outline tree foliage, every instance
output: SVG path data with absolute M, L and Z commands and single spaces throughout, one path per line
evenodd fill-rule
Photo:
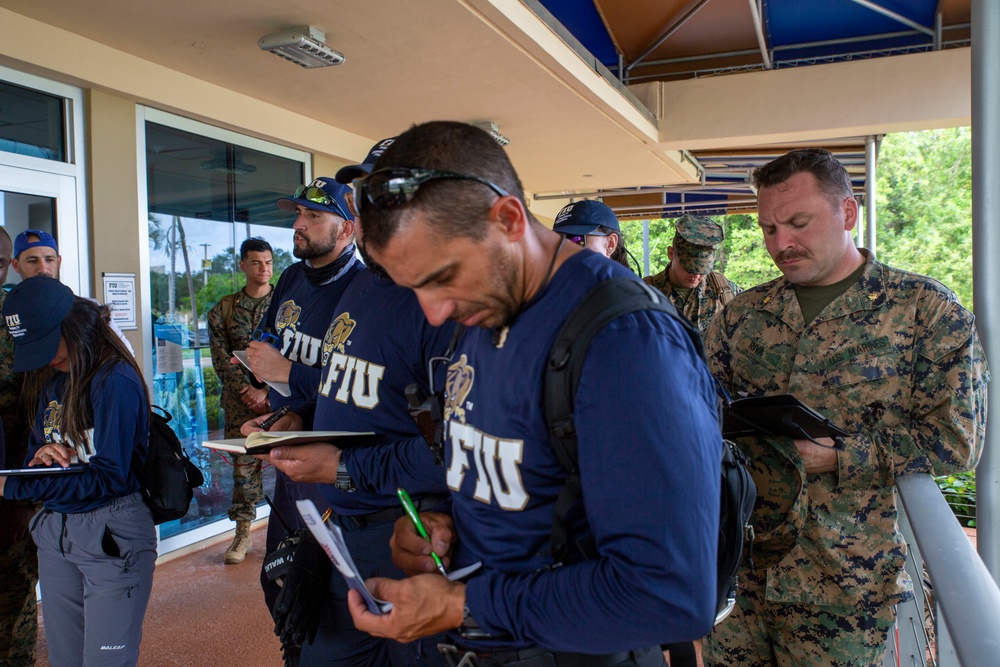
M 877 168 L 876 193 L 876 253 L 880 260 L 893 266 L 935 278 L 954 291 L 963 305 L 972 308 L 971 192 L 971 129 L 965 127 L 887 135 L 882 143 Z M 744 289 L 781 276 L 765 249 L 755 214 L 712 217 L 725 229 L 726 237 L 716 268 Z M 667 249 L 672 243 L 675 220 L 649 220 L 650 273 L 659 273 L 667 264 Z M 624 221 L 621 226 L 629 249 L 642 265 L 643 260 L 642 221 Z
M 876 240 L 879 258 L 888 264 L 935 278 L 954 291 L 964 305 L 971 309 L 973 301 L 971 217 L 971 129 L 966 127 L 887 135 L 881 146 L 878 165 L 876 211 L 878 220 Z

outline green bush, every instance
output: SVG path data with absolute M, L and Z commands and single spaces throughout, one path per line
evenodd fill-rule
M 976 527 L 976 488 L 975 475 L 973 471 L 934 478 L 937 484 L 949 505 L 961 524 L 966 527 Z

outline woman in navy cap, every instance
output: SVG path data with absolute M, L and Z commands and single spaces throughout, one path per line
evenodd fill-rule
M 34 371 L 27 376 L 39 407 L 30 436 L 26 465 L 70 469 L 74 471 L 0 477 L 0 496 L 43 502 L 43 509 L 31 520 L 31 535 L 38 546 L 39 576 L 43 597 L 43 612 L 50 665 L 136 665 L 138 658 L 142 624 L 149 597 L 156 554 L 156 538 L 152 516 L 141 495 L 139 482 L 131 469 L 134 454 L 144 460 L 148 446 L 149 404 L 146 387 L 135 361 L 111 329 L 100 305 L 74 295 L 70 289 L 53 278 L 38 275 L 19 284 L 8 294 L 1 311 L 14 343 L 14 372 Z

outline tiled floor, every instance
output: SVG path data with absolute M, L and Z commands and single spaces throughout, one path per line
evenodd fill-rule
M 273 624 L 265 607 L 259 583 L 259 574 L 264 550 L 265 526 L 261 525 L 252 531 L 254 549 L 240 565 L 223 565 L 223 554 L 232 537 L 187 555 L 159 564 L 154 575 L 152 594 L 144 623 L 139 667 L 276 667 L 281 665 L 279 642 L 273 633 Z M 43 627 L 40 632 L 37 667 L 48 667 Z

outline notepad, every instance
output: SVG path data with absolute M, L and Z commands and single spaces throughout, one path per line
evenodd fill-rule
M 288 397 L 291 395 L 291 389 L 289 384 L 285 383 L 272 382 L 264 380 L 261 380 L 266 384 L 276 390 L 281 396 Z M 250 373 L 253 373 L 248 360 L 245 350 L 238 350 L 231 353 Z
M 252 433 L 245 438 L 235 438 L 201 442 L 201 447 L 240 454 L 264 454 L 277 447 L 301 445 L 327 441 L 343 449 L 355 447 L 367 447 L 379 444 L 385 440 L 373 432 L 317 431 L 277 431 L 271 432 L 260 431 Z

